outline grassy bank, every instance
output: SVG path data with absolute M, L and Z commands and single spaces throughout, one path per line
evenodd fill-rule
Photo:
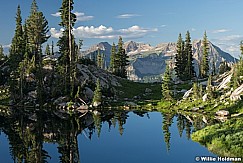
M 207 147 L 209 150 L 218 155 L 225 157 L 242 157 L 243 155 L 243 121 L 242 116 L 241 118 L 233 119 L 229 120 L 224 123 L 217 124 L 210 126 L 207 127 L 192 134 L 192 140 L 198 142 L 203 145 Z
M 127 101 L 133 101 L 140 105 L 145 105 L 149 103 L 156 103 L 162 98 L 161 89 L 161 84 L 159 83 L 140 83 L 127 80 L 121 80 L 120 83 L 123 86 L 117 87 L 116 88 L 118 97 L 118 101 L 120 102 Z

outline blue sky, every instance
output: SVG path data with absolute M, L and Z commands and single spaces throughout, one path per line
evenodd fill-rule
M 74 0 L 74 11 L 77 15 L 78 19 L 76 23 L 74 31 L 76 38 L 80 38 L 84 40 L 84 48 L 102 41 L 113 42 L 117 43 L 119 34 L 123 37 L 124 41 L 133 40 L 139 42 L 149 43 L 154 46 L 162 42 L 176 42 L 179 33 L 185 34 L 188 29 L 191 33 L 192 39 L 201 39 L 206 29 L 209 40 L 224 50 L 236 56 L 239 56 L 239 44 L 243 37 L 243 0 L 154 0 L 85 0 Z M 14 34 L 16 9 L 19 3 L 21 7 L 23 21 L 29 14 L 32 0 L 7 0 L 0 7 L 0 44 L 8 47 Z M 58 26 L 60 19 L 57 12 L 61 5 L 61 0 L 37 0 L 37 4 L 46 17 L 49 23 L 51 38 L 49 42 L 52 40 L 57 41 L 58 36 L 60 36 L 60 26 Z

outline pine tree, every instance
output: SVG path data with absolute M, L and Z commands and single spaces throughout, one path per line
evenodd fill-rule
M 126 78 L 127 76 L 126 66 L 128 65 L 128 61 L 127 59 L 128 57 L 126 53 L 125 54 L 125 49 L 123 47 L 123 43 L 121 35 L 119 38 L 118 45 L 118 49 L 116 59 L 116 63 L 114 64 L 117 64 L 118 70 L 117 75 L 123 78 Z
M 203 96 L 203 85 L 201 84 L 199 84 L 199 98 L 201 99 Z
M 100 69 L 101 68 L 103 67 L 102 58 L 102 54 L 100 53 L 100 49 L 98 49 L 97 59 L 96 63 L 97 61 L 97 65 Z
M 22 19 L 21 14 L 21 10 L 19 5 L 17 8 L 16 21 L 16 25 L 15 34 L 12 40 L 12 43 L 10 49 L 10 67 L 11 71 L 16 71 L 17 68 L 19 63 L 22 61 L 24 54 L 23 48 L 24 44 L 23 39 Z
M 103 52 L 101 55 L 101 69 L 106 69 L 105 55 Z
M 216 64 L 215 57 L 213 57 L 212 70 L 212 75 L 216 75 Z
M 239 62 L 234 65 L 233 70 L 233 74 L 231 80 L 231 84 L 233 87 L 235 89 L 243 83 L 243 81 L 241 77 L 243 76 L 243 41 L 241 41 L 240 44 L 240 49 L 241 53 Z
M 184 58 L 183 64 L 187 65 L 185 66 L 185 70 L 183 74 L 184 74 L 184 79 L 188 80 L 192 79 L 195 75 L 193 64 L 193 60 L 192 47 L 191 39 L 189 31 L 187 31 L 185 40 L 185 44 L 184 55 L 183 55 L 185 59 Z
M 96 84 L 96 88 L 94 92 L 93 103 L 93 105 L 94 103 L 96 107 L 97 106 L 101 104 L 102 102 L 102 94 L 101 90 L 100 81 L 101 80 L 97 79 Z
M 38 8 L 37 4 L 35 0 L 33 0 L 31 7 L 31 10 L 30 15 L 27 20 L 27 32 L 28 42 L 30 49 L 30 54 L 31 58 L 34 58 L 34 64 L 37 69 L 35 70 L 37 70 L 35 74 L 37 78 L 37 90 L 39 103 L 43 102 L 42 101 L 43 93 L 43 84 L 42 65 L 42 44 L 46 42 L 49 38 L 50 36 L 47 35 L 48 31 L 48 23 L 45 17 L 42 12 L 39 11 Z
M 202 78 L 204 78 L 208 76 L 209 68 L 209 64 L 208 57 L 209 53 L 209 49 L 208 45 L 209 47 L 208 43 L 209 45 L 208 41 L 206 31 L 205 31 L 203 39 L 203 50 L 202 59 L 200 67 L 201 73 L 200 73 Z
M 199 83 L 195 82 L 193 84 L 193 97 L 194 99 L 198 99 L 200 95 L 199 96 L 199 91 L 198 84 Z
M 227 62 L 225 61 L 224 61 L 220 63 L 219 70 L 219 74 L 223 74 L 225 72 L 230 70 L 230 67 L 229 67 Z
M 0 43 L 0 61 L 4 59 L 4 51 L 2 45 Z
M 207 89 L 207 95 L 208 99 L 211 99 L 209 100 L 213 99 L 214 95 L 212 85 L 212 77 L 210 74 L 208 78 L 207 86 L 206 91 Z
M 50 48 L 49 44 L 46 45 L 45 54 L 47 55 L 51 55 Z
M 115 56 L 116 58 L 116 47 L 114 41 L 113 44 L 111 48 L 110 63 L 109 69 L 111 73 L 115 74 L 117 67 L 116 62 L 115 58 L 116 60 Z
M 15 103 L 17 99 L 18 101 L 19 91 L 19 86 L 18 79 L 20 75 L 17 70 L 18 70 L 19 63 L 22 61 L 24 54 L 24 45 L 25 43 L 23 39 L 22 19 L 21 14 L 21 10 L 19 5 L 17 8 L 16 18 L 15 16 L 16 24 L 15 33 L 13 39 L 12 38 L 12 43 L 10 49 L 9 62 L 11 75 L 10 76 L 10 81 L 9 81 L 11 96 L 11 98 Z
M 162 90 L 162 95 L 164 100 L 171 100 L 169 101 L 173 100 L 173 94 L 172 90 L 173 88 L 171 75 L 171 71 L 168 63 L 166 66 L 166 69 L 163 77 Z
M 176 59 L 175 64 L 175 69 L 177 77 L 182 80 L 183 76 L 183 62 L 182 58 L 184 50 L 184 46 L 183 41 L 181 34 L 181 32 L 178 37 L 176 52 L 177 51 L 175 58 Z
M 64 82 L 64 93 L 70 96 L 73 97 L 74 93 L 74 78 L 75 80 L 74 73 L 75 75 L 74 70 L 76 66 L 74 63 L 75 57 L 75 43 L 73 34 L 71 33 L 74 25 L 76 21 L 76 16 L 73 12 L 72 14 L 74 4 L 73 0 L 62 0 L 62 5 L 59 11 L 61 14 L 61 21 L 59 25 L 63 27 L 63 34 L 60 38 L 57 44 L 59 47 L 59 51 L 61 55 L 59 62 L 60 62 L 61 66 L 65 67 Z

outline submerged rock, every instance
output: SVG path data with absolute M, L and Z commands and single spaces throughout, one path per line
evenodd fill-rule
M 97 107 L 101 105 L 101 102 L 99 102 L 95 101 L 93 104 L 94 107 Z
M 145 93 L 151 93 L 152 91 L 150 88 L 146 88 L 145 91 Z
M 128 106 L 134 107 L 139 106 L 137 104 L 133 102 L 127 102 L 129 101 L 125 102 L 125 104 L 123 105 Z

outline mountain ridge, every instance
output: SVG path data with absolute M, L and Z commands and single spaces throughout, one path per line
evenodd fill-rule
M 176 43 L 171 42 L 165 43 L 160 43 L 154 47 L 149 44 L 143 43 L 138 43 L 134 41 L 129 41 L 125 42 L 123 47 L 129 57 L 129 64 L 127 69 L 128 73 L 128 79 L 137 81 L 141 80 L 145 77 L 150 76 L 159 76 L 164 73 L 165 67 L 167 61 L 172 59 L 174 63 L 176 51 Z M 225 61 L 231 64 L 238 60 L 229 54 L 230 53 L 225 52 L 211 42 L 209 40 L 209 55 L 210 71 L 212 71 L 212 64 L 214 60 L 217 69 L 221 62 Z M 111 45 L 107 42 L 102 42 L 92 46 L 87 51 L 82 51 L 82 55 L 88 57 L 97 54 L 97 49 L 99 48 L 101 52 L 105 54 L 106 65 L 109 65 Z M 202 40 L 193 40 L 192 43 L 193 58 L 194 68 L 198 75 L 199 70 L 198 69 L 202 55 Z

